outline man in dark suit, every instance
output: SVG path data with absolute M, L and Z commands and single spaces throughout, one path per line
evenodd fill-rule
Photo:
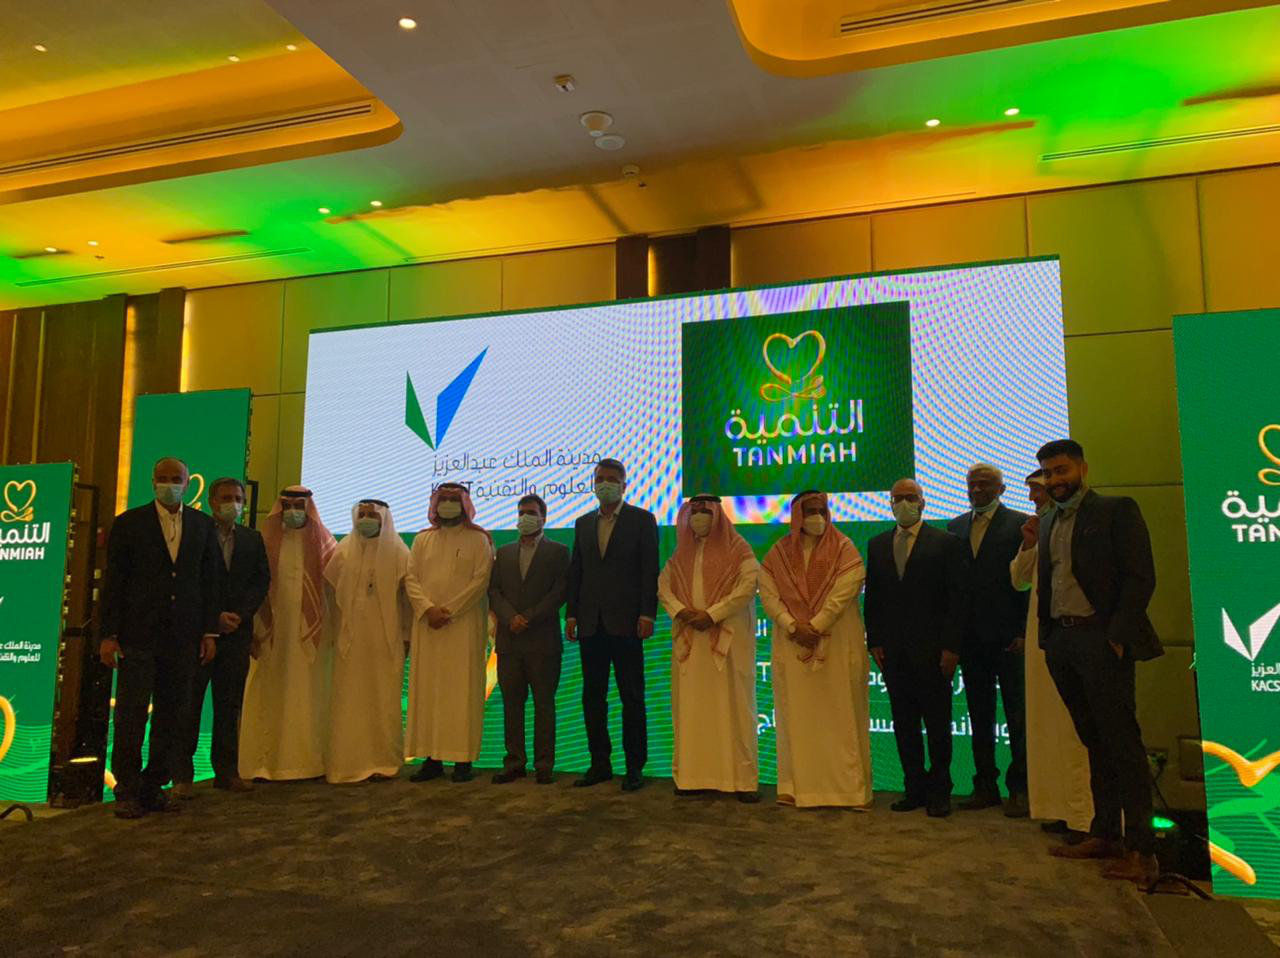
M 118 669 L 111 766 L 117 781 L 115 815 L 122 818 L 138 818 L 150 811 L 177 810 L 160 789 L 170 780 L 179 753 L 193 678 L 198 664 L 214 658 L 218 614 L 217 537 L 210 517 L 182 505 L 189 481 L 189 469 L 180 459 L 164 458 L 152 469 L 156 500 L 118 515 L 109 534 L 107 567 L 102 603 L 100 657 L 105 665 Z M 149 756 L 146 769 L 142 771 L 141 750 L 148 719 L 148 705 L 152 706 Z
M 195 676 L 182 748 L 175 769 L 173 795 L 184 800 L 193 798 L 193 765 L 206 689 L 213 684 L 213 723 L 211 753 L 215 788 L 239 792 L 251 791 L 252 785 L 239 777 L 238 768 L 240 716 L 249 665 L 254 616 L 267 595 L 270 583 L 270 568 L 262 537 L 256 530 L 237 524 L 245 503 L 245 486 L 236 478 L 226 477 L 215 480 L 209 488 L 209 499 L 215 523 L 220 559 L 217 569 L 219 604 L 217 650 L 213 661 L 201 664 Z
M 555 697 L 561 673 L 562 649 L 560 610 L 564 603 L 570 559 L 569 548 L 543 537 L 547 506 L 539 496 L 531 494 L 519 499 L 517 525 L 521 538 L 498 549 L 490 578 L 489 601 L 498 623 L 495 644 L 498 661 L 498 680 L 503 700 L 506 755 L 503 770 L 492 777 L 495 784 L 506 784 L 526 775 L 525 703 L 531 687 L 534 701 L 534 762 L 538 784 L 553 783 L 555 739 Z
M 1055 507 L 1044 524 L 1034 517 L 1024 526 L 1026 548 L 1039 543 L 1039 630 L 1048 668 L 1089 756 L 1095 814 L 1087 841 L 1052 848 L 1057 857 L 1089 859 L 1120 858 L 1103 872 L 1105 877 L 1145 883 L 1158 875 L 1152 828 L 1152 780 L 1136 712 L 1135 663 L 1157 657 L 1164 652 L 1146 611 L 1156 583 L 1149 533 L 1137 504 L 1132 498 L 1101 496 L 1087 487 L 1088 466 L 1081 445 L 1067 438 L 1047 443 L 1037 454 Z
M 631 792 L 643 786 L 642 772 L 647 759 L 643 641 L 652 635 L 657 610 L 658 536 L 654 514 L 621 501 L 627 483 L 624 465 L 618 460 L 601 459 L 594 472 L 595 492 L 601 507 L 577 519 L 569 576 L 566 629 L 568 640 L 579 642 L 583 677 L 583 709 L 592 764 L 584 777 L 574 783 L 581 788 L 612 779 L 611 745 L 607 721 L 608 682 L 611 664 L 622 705 L 623 741 L 627 772 L 621 788 Z
M 1005 508 L 1000 499 L 1005 490 L 1002 472 L 994 465 L 979 462 L 967 474 L 968 495 L 973 508 L 950 522 L 947 530 L 969 546 L 971 556 L 966 583 L 967 611 L 960 660 L 972 730 L 971 739 L 975 770 L 973 795 L 958 806 L 963 810 L 977 810 L 1001 804 L 995 758 L 997 679 L 1004 707 L 1012 756 L 1005 778 L 1008 800 L 1004 811 L 1007 817 L 1028 817 L 1023 643 L 1025 638 L 1028 595 L 1013 588 L 1008 567 L 1022 544 L 1021 528 L 1030 516 Z
M 865 618 L 869 649 L 884 676 L 889 695 L 897 746 L 904 774 L 905 796 L 890 807 L 901 812 L 926 807 L 930 817 L 945 817 L 951 813 L 952 681 L 959 659 L 964 612 L 965 550 L 960 539 L 923 523 L 924 496 L 920 486 L 913 479 L 901 479 L 890 490 L 896 529 L 874 536 L 868 544 L 865 596 Z M 928 734 L 929 770 L 925 769 L 921 722 Z

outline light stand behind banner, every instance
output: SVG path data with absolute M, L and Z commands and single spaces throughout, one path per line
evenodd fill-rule
M 230 477 L 245 481 L 247 463 L 252 392 L 248 389 L 228 389 L 169 394 L 146 394 L 136 399 L 128 500 L 128 507 L 132 508 L 154 500 L 152 477 L 154 464 L 163 457 L 174 456 L 187 463 L 191 479 L 184 507 L 209 513 L 209 485 L 220 477 Z M 212 777 L 209 752 L 212 723 L 211 695 L 206 695 L 194 765 L 196 781 Z
M 58 664 L 64 617 L 68 548 L 75 469 L 72 463 L 0 466 L 0 802 L 44 803 L 47 799 Z
M 1280 310 L 1178 316 L 1173 321 L 1197 670 L 1213 886 L 1218 894 L 1256 898 L 1280 898 L 1280 679 L 1280 382 L 1275 368 L 1280 352 Z

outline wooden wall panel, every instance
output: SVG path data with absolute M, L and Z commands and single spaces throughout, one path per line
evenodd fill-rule
M 191 291 L 187 295 L 186 310 L 188 356 L 184 357 L 186 365 L 186 388 L 193 391 L 200 390 L 249 387 L 257 396 L 280 392 L 282 321 L 285 283 L 269 282 Z
M 1024 198 L 1014 197 L 979 202 L 965 203 L 875 214 L 871 218 L 871 238 L 873 270 L 881 271 L 1019 258 L 1027 255 L 1026 206 Z
M 794 223 L 736 229 L 731 232 L 731 273 L 733 286 L 752 286 L 784 283 L 869 272 L 872 268 L 870 217 L 848 216 Z
M 1280 270 L 1276 267 L 1280 248 L 1280 165 L 1261 169 L 1236 171 L 1199 178 L 1202 253 L 1204 260 L 1206 309 L 1216 311 L 1280 307 Z

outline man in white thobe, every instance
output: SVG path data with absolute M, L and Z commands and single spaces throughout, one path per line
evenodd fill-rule
M 260 609 L 256 619 L 251 670 L 246 685 L 242 716 L 239 764 L 242 779 L 291 780 L 314 778 L 324 775 L 325 741 L 328 725 L 330 644 L 326 589 L 323 572 L 337 544 L 321 520 L 309 489 L 297 485 L 284 489 L 264 523 L 262 533 L 270 564 L 271 584 L 267 602 Z
M 752 550 L 723 512 L 718 497 L 699 494 L 686 503 L 677 516 L 677 546 L 658 579 L 658 597 L 672 620 L 672 715 L 674 731 L 672 773 L 677 794 L 708 790 L 736 793 L 741 802 L 758 802 L 758 756 L 755 684 L 755 596 L 759 567 Z
M 1068 843 L 1075 844 L 1087 837 L 1094 816 L 1088 754 L 1077 734 L 1072 720 L 1048 670 L 1044 651 L 1039 644 L 1038 597 L 1038 546 L 1039 522 L 1053 508 L 1042 473 L 1038 470 L 1026 478 L 1030 498 L 1037 513 L 1024 527 L 1024 544 L 1011 563 L 1010 571 L 1013 588 L 1031 591 L 1025 646 L 1028 785 L 1031 816 L 1046 821 L 1042 826 L 1046 831 L 1063 835 Z
M 487 590 L 493 561 L 493 547 L 489 534 L 473 522 L 475 511 L 465 487 L 447 482 L 434 490 L 429 507 L 430 526 L 414 539 L 405 585 L 413 610 L 406 752 L 425 759 L 411 780 L 420 783 L 443 775 L 443 762 L 454 762 L 452 781 L 465 783 L 474 777 L 472 766 L 481 748 L 486 682 L 485 648 L 488 636 Z
M 869 737 L 869 657 L 857 599 L 866 578 L 862 558 L 853 543 L 832 524 L 825 493 L 812 491 L 798 494 L 791 502 L 790 532 L 774 544 L 764 561 L 758 584 L 764 609 L 772 621 L 772 657 L 779 803 L 803 807 L 824 806 L 869 807 L 873 799 Z
M 340 783 L 394 777 L 403 765 L 404 746 L 401 698 L 409 619 L 404 583 L 411 552 L 397 534 L 389 508 L 382 500 L 364 499 L 353 510 L 353 532 L 340 543 L 324 574 L 333 588 L 337 610 L 336 647 L 334 656 L 326 781 Z

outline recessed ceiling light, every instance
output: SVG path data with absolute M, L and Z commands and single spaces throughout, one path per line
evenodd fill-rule
M 379 200 L 374 200 L 370 201 L 370 206 L 378 208 L 383 207 L 383 202 Z
M 43 249 L 47 253 L 56 253 L 59 251 L 57 247 L 47 246 Z
M 595 137 L 592 141 L 597 148 L 608 151 L 615 151 L 622 148 L 627 143 L 623 136 L 612 133 L 606 133 Z
M 95 240 L 87 241 L 87 245 L 91 247 L 97 247 L 99 244 L 99 242 Z
M 399 19 L 398 24 L 402 30 L 413 30 L 418 26 L 417 21 L 409 17 L 403 17 Z
M 331 213 L 331 209 L 327 207 L 318 207 L 317 212 L 323 215 L 327 215 Z
M 291 43 L 286 45 L 286 50 L 292 52 L 297 51 L 298 47 L 296 44 Z
M 1017 107 L 1011 107 L 1004 110 L 1004 115 L 1009 116 L 1015 116 L 1020 113 L 1020 109 Z
M 41 53 L 46 53 L 48 48 L 44 44 L 38 43 L 33 46 L 34 50 Z
M 240 62 L 240 57 L 236 55 L 230 55 L 226 58 L 232 62 Z
M 936 118 L 931 118 L 926 121 L 925 125 L 931 128 L 939 126 L 941 121 Z

